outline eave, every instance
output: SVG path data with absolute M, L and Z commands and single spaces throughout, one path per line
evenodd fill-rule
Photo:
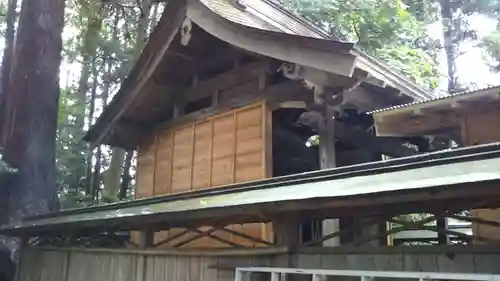
M 53 233 L 75 232 L 92 229 L 101 231 L 110 230 L 137 230 L 145 227 L 160 230 L 176 227 L 206 225 L 215 222 L 227 221 L 231 223 L 264 222 L 286 214 L 302 215 L 323 219 L 356 212 L 360 215 L 396 214 L 419 212 L 457 211 L 473 208 L 493 208 L 499 206 L 500 191 L 496 187 L 500 181 L 500 173 L 497 168 L 500 163 L 500 143 L 418 155 L 409 157 L 345 167 L 233 185 L 181 194 L 177 194 L 89 208 L 85 208 L 27 218 L 18 223 L 0 228 L 0 234 L 17 235 L 37 235 L 49 230 Z

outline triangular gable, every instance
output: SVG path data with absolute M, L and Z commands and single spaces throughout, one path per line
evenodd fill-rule
M 271 58 L 296 64 L 325 72 L 351 77 L 356 67 L 382 83 L 391 87 L 416 100 L 426 99 L 433 96 L 400 76 L 380 61 L 355 48 L 352 43 L 347 43 L 329 38 L 317 28 L 294 16 L 268 1 L 262 0 L 242 1 L 220 0 L 180 0 L 168 2 L 160 21 L 134 68 L 111 103 L 84 137 L 87 141 L 98 144 L 105 143 L 120 146 L 116 143 L 111 143 L 105 140 L 112 128 L 117 129 L 116 123 L 126 123 L 120 119 L 144 88 L 157 68 L 186 17 L 208 33 L 236 47 Z M 115 130 L 113 139 L 120 139 L 120 130 Z M 136 126 L 135 130 L 144 130 L 143 126 Z

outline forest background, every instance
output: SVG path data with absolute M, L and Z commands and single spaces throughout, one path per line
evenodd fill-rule
M 19 171 L 17 177 L 0 176 L 0 224 L 25 216 L 49 211 L 101 204 L 134 198 L 135 152 L 105 146 L 91 147 L 82 140 L 82 136 L 110 101 L 131 69 L 163 11 L 165 3 L 145 0 L 0 0 L 0 34 L 5 38 L 0 45 L 2 57 L 0 89 L 0 121 L 5 162 L 0 167 L 1 172 Z M 345 40 L 357 42 L 359 46 L 383 60 L 414 82 L 438 95 L 465 91 L 500 84 L 500 0 L 265 0 L 278 2 L 286 9 L 313 22 L 327 31 Z M 47 87 L 20 89 L 20 82 L 32 68 L 43 72 L 41 77 L 54 83 L 41 83 Z M 25 137 L 36 136 L 43 151 L 34 153 L 28 149 L 34 145 Z M 45 51 L 44 60 L 28 56 Z M 19 111 L 12 110 L 17 107 L 29 113 L 13 118 Z M 25 84 L 38 85 L 36 80 L 27 80 Z M 32 167 L 46 167 L 41 172 Z M 41 20 L 43 29 L 38 30 Z

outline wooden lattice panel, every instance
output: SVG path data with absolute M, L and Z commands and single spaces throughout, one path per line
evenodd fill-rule
M 146 197 L 179 193 L 208 188 L 215 188 L 230 184 L 262 179 L 271 176 L 269 172 L 270 168 L 269 157 L 270 149 L 268 137 L 271 137 L 269 122 L 270 115 L 264 103 L 258 103 L 253 105 L 235 110 L 190 124 L 160 132 L 139 147 L 138 166 L 137 197 Z M 271 240 L 270 224 L 257 224 L 232 225 L 227 228 L 261 239 Z M 205 236 L 182 246 L 189 247 L 223 247 L 228 245 Z M 212 234 L 238 244 L 249 246 L 262 246 L 255 242 L 221 231 L 216 231 Z M 184 231 L 183 229 L 172 229 L 167 232 L 158 233 L 155 238 L 156 242 L 176 235 Z M 172 246 L 193 237 L 196 233 L 188 233 L 164 245 Z M 199 230 L 209 230 L 208 226 Z

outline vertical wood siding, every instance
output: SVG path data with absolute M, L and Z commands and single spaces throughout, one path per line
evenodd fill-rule
M 145 139 L 138 149 L 138 164 L 136 197 L 140 198 L 171 194 L 221 186 L 236 183 L 252 181 L 270 177 L 268 139 L 271 135 L 269 131 L 270 115 L 264 102 L 260 102 L 253 105 L 238 109 L 190 124 L 160 132 L 155 135 Z M 265 240 L 271 241 L 270 224 L 255 223 L 257 224 L 232 225 L 228 228 Z M 238 236 L 216 230 L 213 234 L 236 243 L 247 246 L 264 246 Z M 210 238 L 204 237 L 183 246 L 186 247 L 224 247 L 228 245 Z M 174 229 L 157 234 L 154 240 L 158 242 L 181 232 L 183 229 Z M 163 245 L 169 247 L 196 234 L 190 233 Z M 206 226 L 200 230 L 207 230 Z
M 234 281 L 234 276 L 232 270 L 211 268 L 219 264 L 232 264 L 236 262 L 240 265 L 271 266 L 271 256 L 255 257 L 220 257 L 177 255 L 153 255 L 131 254 L 112 253 L 44 251 L 39 250 L 31 251 L 24 251 L 20 271 L 19 281 L 102 281 L 106 280 L 119 281 Z M 67 270 L 62 269 L 67 263 Z
M 403 271 L 449 272 L 472 273 L 481 273 L 500 274 L 500 268 L 495 265 L 495 261 L 500 259 L 500 253 L 496 254 L 488 253 L 464 253 L 449 255 L 445 253 L 406 253 L 396 253 L 392 254 L 299 254 L 294 256 L 295 267 L 314 269 L 364 270 Z
M 315 269 L 370 270 L 401 271 L 454 272 L 500 274 L 498 263 L 500 259 L 500 253 L 457 253 L 451 254 L 432 252 L 412 253 L 396 252 L 392 253 L 360 254 L 339 253 L 307 254 L 282 254 L 246 256 L 209 256 L 198 253 L 192 255 L 160 254 L 108 253 L 104 252 L 80 251 L 27 250 L 23 252 L 19 278 L 20 281 L 100 281 L 104 280 L 123 281 L 233 281 L 233 271 L 221 267 L 234 266 L 262 266 L 291 267 Z M 267 280 L 259 276 L 253 280 Z

